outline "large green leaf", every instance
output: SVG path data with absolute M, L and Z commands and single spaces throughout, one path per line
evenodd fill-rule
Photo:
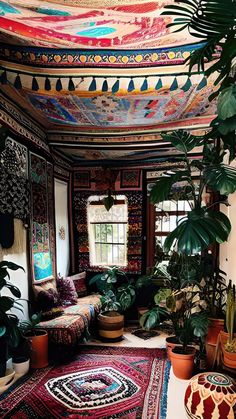
M 170 133 L 164 134 L 166 133 L 161 133 L 161 135 L 164 141 L 170 141 L 175 148 L 179 151 L 184 152 L 182 153 L 186 154 L 192 150 L 197 146 L 199 146 L 203 144 L 203 137 L 201 136 L 195 136 L 186 131 L 181 130 L 177 130 Z
M 209 66 L 205 73 L 207 76 L 215 72 L 219 73 L 216 83 L 219 83 L 223 78 L 229 74 L 232 66 L 232 61 L 236 54 L 235 47 L 235 31 L 236 9 L 234 0 L 210 0 L 206 1 L 190 0 L 179 0 L 176 5 L 165 6 L 165 10 L 162 14 L 173 16 L 177 16 L 172 23 L 168 24 L 167 27 L 176 26 L 177 28 L 176 32 L 181 31 L 187 28 L 191 34 L 205 42 L 203 47 L 194 51 L 187 60 L 190 62 L 190 72 L 193 66 L 197 64 L 198 68 L 204 69 L 205 60 L 210 61 L 214 60 L 213 65 Z M 215 60 L 215 55 L 216 49 L 220 44 L 221 52 L 220 59 Z
M 221 92 L 218 99 L 217 109 L 218 111 L 218 115 L 221 120 L 225 120 L 232 117 L 236 115 L 236 87 L 235 85 L 231 85 L 223 90 Z
M 186 180 L 187 177 L 189 173 L 185 170 L 180 170 L 177 172 L 167 172 L 160 177 L 156 182 L 151 191 L 150 195 L 150 199 L 152 203 L 158 203 L 168 199 L 173 185 L 177 182 L 181 180 Z
M 0 310 L 4 312 L 6 312 L 11 309 L 14 305 L 14 299 L 10 297 L 5 296 L 1 296 L 0 299 Z
M 210 166 L 205 168 L 204 171 L 204 175 L 206 183 L 214 190 L 215 190 L 221 193 L 220 194 L 224 195 L 228 195 L 234 193 L 236 190 L 236 168 L 228 165 L 222 164 L 220 165 Z
M 203 208 L 200 211 L 195 209 L 188 213 L 188 216 L 179 221 L 179 225 L 167 237 L 164 244 L 164 249 L 167 253 L 171 249 L 172 245 L 176 243 L 178 252 L 190 255 L 199 253 L 205 249 L 210 245 L 214 243 L 222 243 L 226 241 L 231 230 L 231 225 L 227 216 L 218 211 L 208 211 Z

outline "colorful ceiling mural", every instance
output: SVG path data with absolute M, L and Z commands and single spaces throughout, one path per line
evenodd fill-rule
M 164 6 L 173 2 L 173 0 L 141 2 L 135 1 L 129 1 L 118 7 L 112 1 L 107 7 L 95 1 L 59 2 L 33 0 L 29 2 L 23 2 L 19 0 L 0 1 L 0 24 L 3 42 L 7 39 L 7 43 L 35 45 L 39 47 L 58 48 L 81 48 L 98 49 L 102 48 L 135 49 L 153 48 L 164 46 L 173 45 L 173 36 L 165 26 L 171 22 L 171 17 L 161 16 Z M 197 41 L 185 33 L 174 35 L 175 44 L 180 45 Z
M 214 76 L 208 80 L 196 71 L 189 75 L 185 61 L 193 51 L 201 46 L 198 39 L 193 37 L 186 31 L 175 33 L 166 27 L 174 18 L 162 15 L 165 6 L 172 4 L 174 0 L 149 1 L 145 0 L 35 0 L 28 2 L 21 0 L 0 0 L 0 120 L 14 127 L 18 127 L 21 114 L 35 122 L 34 134 L 40 128 L 44 133 L 51 147 L 56 147 L 62 153 L 75 159 L 93 161 L 97 151 L 97 160 L 112 160 L 112 152 L 115 160 L 126 159 L 132 161 L 146 159 L 154 159 L 162 155 L 159 147 L 161 138 L 156 139 L 157 152 L 146 143 L 146 134 L 157 133 L 163 130 L 168 131 L 176 128 L 207 129 L 215 113 L 215 101 L 209 103 L 207 98 L 215 89 Z M 120 143 L 120 148 L 102 152 L 100 148 L 88 151 L 85 146 L 77 152 L 71 145 L 77 145 L 77 139 L 86 134 L 90 141 L 100 135 L 100 144 L 112 141 L 112 136 L 123 134 L 123 139 Z M 136 135 L 143 135 L 142 149 L 122 152 L 127 136 L 133 136 L 134 140 Z M 7 101 L 17 108 L 10 114 L 16 121 L 10 123 L 2 104 Z M 163 151 L 168 155 L 171 149 L 163 145 Z

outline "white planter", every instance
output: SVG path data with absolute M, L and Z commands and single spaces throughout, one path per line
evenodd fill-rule
M 13 362 L 12 365 L 14 370 L 16 374 L 23 375 L 27 374 L 29 370 L 30 362 L 29 358 L 27 361 L 21 362 Z
M 11 369 L 8 369 L 7 367 L 6 373 L 4 377 L 0 377 L 0 390 L 2 386 L 3 387 L 4 387 L 13 380 L 15 373 L 15 371 Z

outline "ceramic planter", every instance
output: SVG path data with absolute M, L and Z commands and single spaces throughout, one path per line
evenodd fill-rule
M 13 359 L 12 365 L 14 370 L 16 374 L 23 375 L 27 374 L 29 370 L 30 364 L 30 360 L 25 360 L 25 358 L 20 359 L 19 357 L 18 359 L 14 360 Z
M 176 347 L 172 349 L 171 350 L 171 359 L 173 371 L 174 374 L 177 378 L 186 380 L 191 378 L 193 373 L 194 364 L 194 360 L 196 351 L 194 347 L 188 347 L 186 353 L 181 353 L 182 351 L 182 347 Z
M 15 375 L 15 371 L 13 369 L 9 369 L 7 368 L 4 376 L 2 377 L 0 377 L 0 388 L 7 386 L 12 380 L 13 379 Z
M 98 326 L 99 336 L 103 339 L 101 340 L 112 342 L 119 341 L 122 339 L 124 328 L 124 316 L 121 314 L 115 311 L 107 311 L 109 312 L 100 313 L 98 317 Z

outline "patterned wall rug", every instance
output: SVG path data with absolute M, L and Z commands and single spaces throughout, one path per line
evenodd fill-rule
M 0 417 L 6 419 L 48 419 L 63 418 L 76 419 L 93 418 L 110 419 L 114 418 L 133 419 L 166 419 L 167 395 L 170 365 L 166 358 L 166 351 L 161 349 L 98 347 L 87 347 L 82 349 L 76 359 L 62 366 L 55 366 L 35 371 L 33 374 L 25 376 L 0 397 Z

